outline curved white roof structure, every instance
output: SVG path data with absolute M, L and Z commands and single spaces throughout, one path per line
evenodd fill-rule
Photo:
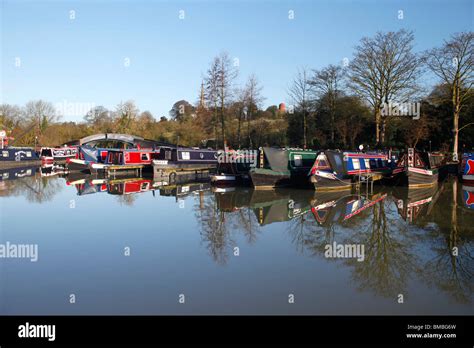
M 144 138 L 137 136 L 125 134 L 111 133 L 99 133 L 101 134 L 97 134 L 85 137 L 79 140 L 79 145 L 87 144 L 87 143 L 100 141 L 107 140 L 112 140 L 124 142 L 129 143 L 134 143 L 138 141 L 142 141 L 145 139 Z

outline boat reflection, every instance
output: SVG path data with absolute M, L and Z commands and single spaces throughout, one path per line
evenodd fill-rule
M 25 166 L 23 167 L 12 168 L 4 169 L 0 169 L 0 182 L 3 182 L 9 180 L 13 180 L 34 176 L 38 168 L 37 166 Z
M 119 208 L 118 204 L 130 205 L 142 198 L 139 210 L 146 215 L 155 216 L 163 222 L 172 220 L 172 224 L 163 223 L 163 231 L 172 237 L 179 229 L 188 231 L 189 252 L 203 253 L 214 263 L 225 265 L 231 262 L 237 246 L 241 252 L 251 252 L 255 258 L 261 257 L 263 262 L 268 262 L 270 253 L 278 248 L 284 252 L 290 263 L 293 257 L 303 264 L 306 257 L 316 258 L 307 264 L 330 270 L 334 262 L 351 276 L 351 285 L 359 291 L 368 292 L 393 300 L 400 294 L 410 293 L 410 282 L 415 279 L 448 294 L 457 303 L 472 303 L 474 264 L 472 256 L 474 245 L 474 187 L 462 185 L 454 178 L 432 187 L 416 189 L 378 186 L 373 193 L 362 192 L 298 190 L 294 189 L 258 190 L 243 187 L 223 188 L 211 187 L 208 182 L 184 181 L 174 184 L 142 177 L 108 179 L 90 175 L 44 176 L 34 168 L 18 168 L 5 175 L 6 171 L 1 171 L 0 196 L 24 196 L 26 200 L 13 199 L 11 204 L 22 204 L 26 201 L 35 203 L 35 211 L 63 206 L 74 194 L 90 198 L 90 194 L 105 193 L 112 196 L 91 196 L 101 198 L 115 198 L 107 201 L 110 209 Z M 326 246 L 335 242 L 346 245 L 363 245 L 365 251 L 363 263 L 353 258 L 334 259 L 325 257 Z M 158 209 L 157 199 L 171 202 L 173 198 L 183 204 L 160 204 Z M 151 222 L 147 219 L 139 222 L 145 230 Z M 84 209 L 97 209 L 94 204 L 83 204 Z M 116 222 L 111 226 L 127 228 Z M 46 203 L 43 207 L 36 203 Z
M 464 185 L 462 187 L 463 194 L 462 195 L 463 199 L 463 203 L 464 207 L 470 210 L 474 210 L 474 186 Z
M 150 192 L 154 195 L 156 190 L 159 190 L 159 196 L 172 196 L 177 198 L 185 196 L 194 192 L 210 190 L 211 186 L 209 182 L 184 182 L 180 184 L 170 185 L 166 182 L 162 181 L 155 181 L 149 178 L 135 177 L 128 177 L 116 179 L 111 179 L 101 178 L 96 176 L 80 174 L 81 175 L 67 176 L 66 183 L 69 186 L 75 186 L 78 195 L 80 196 L 97 193 L 107 193 L 113 195 L 122 196 Z
M 397 207 L 399 213 L 404 220 L 411 223 L 422 217 L 430 214 L 439 197 L 443 190 L 444 185 L 435 185 L 435 186 L 419 188 L 397 187 L 391 192 L 395 200 Z
M 250 208 L 254 213 L 260 226 L 268 225 L 272 223 L 288 221 L 296 217 L 304 215 L 311 209 L 310 200 L 314 192 L 310 190 L 294 190 L 286 189 L 264 190 L 256 190 L 252 188 L 240 188 L 229 188 L 231 189 L 214 188 L 217 209 L 223 212 L 234 212 L 244 208 Z
M 311 204 L 312 206 L 311 210 L 314 217 L 320 226 L 327 226 L 336 223 L 341 223 L 354 217 L 377 203 L 382 201 L 387 198 L 387 192 L 381 191 L 369 194 L 353 194 L 346 191 L 330 191 L 326 192 L 316 192 L 313 200 Z

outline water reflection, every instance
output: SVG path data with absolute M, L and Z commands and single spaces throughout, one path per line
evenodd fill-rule
M 197 226 L 200 242 L 195 251 L 204 250 L 215 265 L 221 265 L 224 272 L 235 252 L 235 247 L 241 247 L 243 239 L 248 246 L 264 245 L 275 231 L 282 230 L 289 238 L 282 248 L 291 248 L 304 258 L 322 260 L 325 265 L 335 264 L 349 274 L 349 284 L 356 292 L 373 294 L 378 298 L 395 299 L 399 293 L 409 296 L 418 288 L 435 289 L 455 303 L 473 305 L 474 245 L 474 187 L 462 185 L 454 178 L 431 188 L 376 187 L 374 192 L 315 192 L 311 190 L 280 189 L 276 190 L 255 190 L 247 187 L 213 188 L 206 182 L 184 182 L 172 185 L 147 178 L 122 178 L 111 180 L 89 176 L 62 176 L 24 168 L 13 173 L 0 172 L 0 197 L 21 196 L 31 203 L 48 203 L 67 186 L 75 188 L 78 199 L 95 194 L 116 196 L 119 204 L 125 207 L 134 207 L 145 194 L 157 200 L 175 197 L 170 205 L 192 202 L 192 215 L 182 215 L 183 223 L 192 219 Z M 356 244 L 365 246 L 364 262 L 359 262 L 356 258 L 330 259 L 325 258 L 325 247 L 335 242 L 342 244 Z M 261 262 L 272 256 L 270 247 L 261 257 Z M 149 202 L 144 212 L 154 212 L 153 204 Z M 179 229 L 180 221 L 171 228 Z
M 0 169 L 0 197 L 17 196 L 24 196 L 29 202 L 42 203 L 52 200 L 55 195 L 61 191 L 64 185 L 58 181 L 50 180 L 46 177 L 38 174 L 40 168 L 32 166 L 25 166 L 27 167 L 22 167 L 6 169 Z

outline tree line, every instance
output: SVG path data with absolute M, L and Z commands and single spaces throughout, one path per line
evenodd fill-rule
M 85 115 L 83 122 L 62 122 L 53 104 L 41 100 L 28 102 L 24 107 L 6 104 L 0 105 L 0 127 L 9 131 L 19 145 L 56 145 L 98 132 L 116 132 L 129 133 L 152 139 L 192 146 L 206 145 L 216 147 L 253 148 L 265 145 L 313 148 L 333 148 L 356 149 L 358 144 L 366 144 L 369 148 L 414 146 L 427 149 L 457 152 L 471 149 L 474 138 L 474 100 L 473 96 L 474 64 L 473 32 L 455 33 L 438 47 L 421 52 L 414 52 L 415 38 L 413 32 L 402 29 L 395 32 L 378 32 L 372 37 L 363 37 L 355 47 L 352 59 L 317 69 L 299 67 L 287 89 L 288 103 L 264 108 L 263 87 L 255 74 L 249 75 L 244 83 L 239 84 L 238 63 L 225 51 L 212 59 L 204 75 L 197 101 L 178 100 L 172 107 L 168 117 L 162 116 L 158 119 L 148 111 L 141 112 L 133 100 L 121 102 L 111 111 L 103 106 L 95 106 Z M 406 105 L 415 105 L 420 112 L 415 115 L 407 115 Z M 423 82 L 427 77 L 436 78 L 430 87 Z

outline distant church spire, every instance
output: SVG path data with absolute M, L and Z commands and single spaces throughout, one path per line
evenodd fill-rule
M 204 90 L 204 82 L 202 81 L 201 85 L 200 100 L 199 107 L 201 108 L 205 108 Z

